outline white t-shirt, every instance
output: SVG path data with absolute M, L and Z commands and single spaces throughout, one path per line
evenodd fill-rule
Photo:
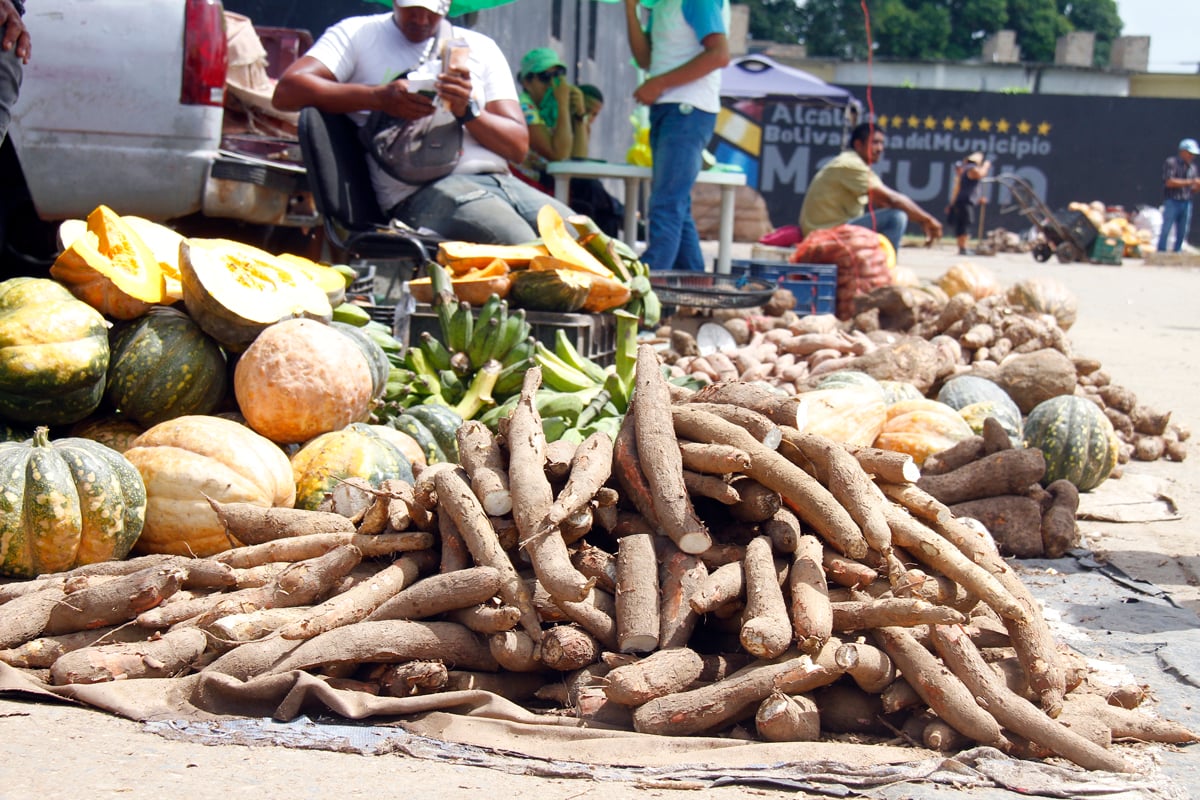
M 391 13 L 348 18 L 329 28 L 305 54 L 323 63 L 341 83 L 379 84 L 406 72 L 418 63 L 425 50 L 427 42 L 415 43 L 409 41 L 395 24 Z M 466 41 L 470 49 L 469 69 L 472 83 L 472 94 L 481 107 L 494 100 L 517 100 L 518 96 L 513 74 L 504 55 L 492 39 L 475 31 L 454 26 L 452 36 Z M 508 165 L 504 158 L 480 144 L 469 130 L 465 130 L 463 155 L 454 171 L 469 174 L 508 171 Z M 368 165 L 373 185 L 381 207 L 387 211 L 420 188 L 394 179 L 368 158 Z M 366 121 L 368 115 L 366 111 L 350 114 L 360 126 Z M 437 71 L 440 55 L 430 57 Z

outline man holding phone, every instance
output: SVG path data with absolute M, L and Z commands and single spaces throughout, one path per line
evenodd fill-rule
M 441 69 L 442 53 L 431 53 L 450 0 L 394 0 L 391 13 L 348 18 L 329 28 L 304 56 L 291 65 L 275 86 L 274 105 L 282 110 L 297 110 L 310 105 L 327 112 L 347 113 L 361 126 L 376 109 L 406 120 L 433 115 L 440 103 L 464 125 L 463 154 L 451 174 L 426 184 L 412 185 L 389 176 L 373 159 L 367 159 L 373 185 L 381 210 L 411 227 L 430 229 L 448 238 L 487 243 L 522 243 L 536 238 L 536 215 L 545 203 L 555 204 L 565 217 L 572 211 L 508 173 L 508 161 L 521 161 L 530 144 L 509 65 L 495 41 L 478 32 L 454 27 L 450 38 L 460 39 L 469 52 L 464 69 L 439 72 L 428 97 L 429 86 L 417 79 L 410 87 L 408 75 L 416 66 L 427 64 L 434 73 Z

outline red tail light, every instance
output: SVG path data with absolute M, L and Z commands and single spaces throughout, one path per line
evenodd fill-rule
M 187 0 L 185 21 L 183 70 L 181 90 L 181 104 L 222 106 L 227 66 L 227 44 L 224 26 L 223 6 L 219 0 Z

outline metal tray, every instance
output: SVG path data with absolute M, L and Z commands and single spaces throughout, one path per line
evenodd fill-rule
M 707 308 L 741 308 L 758 306 L 767 302 L 776 288 L 776 284 L 765 279 L 742 275 L 729 275 L 682 271 L 651 271 L 650 282 L 661 302 L 667 305 Z

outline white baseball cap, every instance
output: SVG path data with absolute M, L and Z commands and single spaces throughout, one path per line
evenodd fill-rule
M 1200 146 L 1195 139 L 1189 138 L 1182 140 L 1179 144 L 1179 150 L 1188 152 L 1194 155 L 1200 155 Z
M 392 0 L 396 8 L 423 8 L 436 14 L 444 16 L 446 13 L 450 4 L 448 0 Z

